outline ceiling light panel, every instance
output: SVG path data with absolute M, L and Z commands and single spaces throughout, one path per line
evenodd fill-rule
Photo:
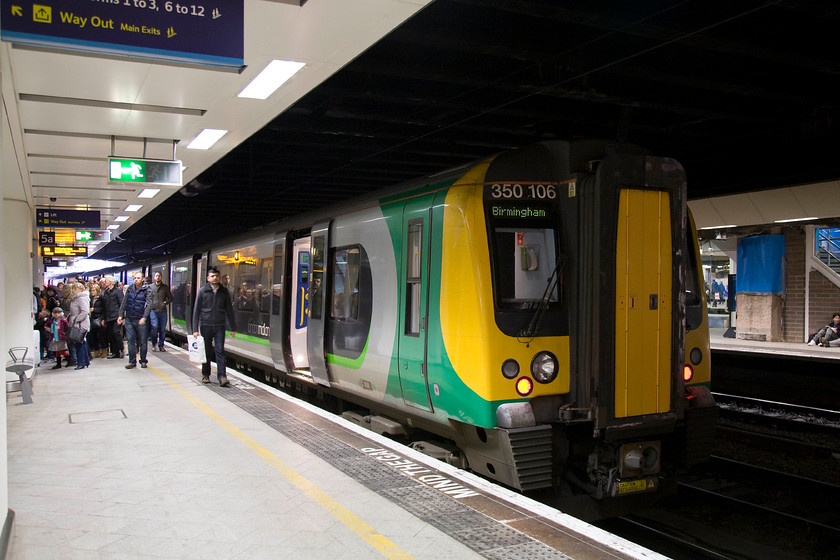
M 296 73 L 306 65 L 302 62 L 279 60 L 272 60 L 237 96 L 243 98 L 266 99 L 287 81 Z
M 205 150 L 211 147 L 229 131 L 222 129 L 203 129 L 186 147 L 189 149 Z

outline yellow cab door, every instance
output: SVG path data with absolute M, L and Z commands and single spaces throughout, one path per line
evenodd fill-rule
M 670 198 L 667 192 L 623 188 L 620 192 L 617 236 L 616 269 L 615 403 L 615 418 L 667 412 L 671 407 L 671 369 L 672 257 Z

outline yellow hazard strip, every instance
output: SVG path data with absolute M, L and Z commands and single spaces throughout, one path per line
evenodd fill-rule
M 151 366 L 148 368 L 166 382 L 192 404 L 252 450 L 303 492 L 386 557 L 397 560 L 413 560 L 411 556 L 324 492 L 267 449 L 243 432 L 158 369 Z

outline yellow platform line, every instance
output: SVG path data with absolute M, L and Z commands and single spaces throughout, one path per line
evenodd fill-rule
M 197 398 L 192 395 L 179 384 L 155 367 L 148 368 L 166 382 L 187 400 L 270 464 L 276 470 L 313 500 L 386 557 L 395 560 L 413 560 L 412 556 L 381 534 L 301 475 L 290 466 Z

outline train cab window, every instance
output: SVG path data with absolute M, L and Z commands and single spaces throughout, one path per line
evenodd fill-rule
M 494 229 L 494 285 L 497 302 L 500 308 L 527 309 L 543 299 L 549 281 L 553 275 L 557 264 L 554 228 L 499 227 Z M 559 298 L 557 284 L 547 296 L 548 303 L 556 303 Z
M 351 248 L 335 249 L 333 257 L 333 268 L 332 297 L 330 309 L 331 319 L 340 321 L 357 320 L 359 312 L 359 283 L 361 263 L 360 258 L 360 251 L 358 247 Z
M 414 220 L 408 223 L 406 254 L 406 308 L 405 333 L 409 335 L 419 335 L 420 331 L 421 311 L 421 304 L 423 233 L 423 220 Z

